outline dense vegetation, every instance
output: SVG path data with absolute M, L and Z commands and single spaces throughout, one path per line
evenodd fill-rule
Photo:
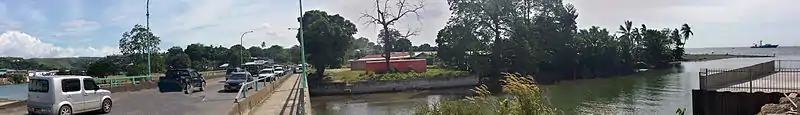
M 22 58 L 16 57 L 0 57 L 0 69 L 5 68 L 12 69 L 31 70 L 48 70 L 55 69 L 55 67 L 45 65 L 32 60 L 27 60 Z
M 312 10 L 304 13 L 304 15 L 297 20 L 303 20 L 301 26 L 304 37 L 303 42 L 306 44 L 305 51 L 307 58 L 307 62 L 317 69 L 315 74 L 320 76 L 309 78 L 309 81 L 321 81 L 323 77 L 325 68 L 330 67 L 336 67 L 341 66 L 341 62 L 348 60 L 345 55 L 347 50 L 351 47 L 351 40 L 355 38 L 351 35 L 356 34 L 357 30 L 354 24 L 337 14 L 335 15 L 330 15 L 323 11 L 316 10 Z M 301 41 L 300 37 L 298 37 L 298 41 Z
M 257 57 L 261 59 L 271 59 L 278 63 L 291 64 L 300 62 L 300 47 L 296 45 L 287 49 L 277 45 L 266 48 L 266 43 L 264 42 L 261 47 L 255 46 L 247 48 L 237 44 L 229 47 L 206 45 L 198 43 L 187 45 L 184 49 L 178 46 L 173 46 L 165 52 L 157 52 L 158 48 L 156 47 L 160 42 L 159 37 L 152 34 L 149 29 L 140 25 L 135 25 L 129 32 L 125 32 L 120 40 L 120 47 L 122 55 L 112 55 L 101 58 L 88 64 L 88 69 L 87 74 L 94 76 L 102 76 L 122 74 L 131 75 L 143 75 L 147 73 L 147 55 L 150 54 L 151 73 L 160 73 L 164 72 L 169 68 L 191 68 L 203 71 L 218 69 L 223 69 L 218 66 L 229 63 L 229 67 L 238 67 L 242 61 L 252 61 L 252 58 L 241 58 L 244 57 Z
M 419 115 L 552 115 L 559 114 L 559 110 L 550 106 L 545 102 L 539 89 L 530 77 L 524 77 L 513 75 L 508 75 L 504 80 L 507 85 L 502 86 L 502 90 L 514 97 L 501 97 L 493 96 L 486 86 L 481 86 L 474 90 L 477 94 L 477 96 L 473 96 L 460 100 L 448 100 L 440 101 L 429 106 L 418 106 L 414 114 Z
M 446 26 L 440 30 L 436 40 L 438 47 L 438 57 L 443 62 L 442 66 L 447 68 L 470 71 L 479 74 L 491 76 L 490 83 L 499 83 L 502 72 L 519 73 L 525 75 L 536 75 L 539 82 L 551 82 L 559 80 L 598 77 L 632 73 L 635 69 L 644 68 L 661 68 L 670 67 L 669 62 L 676 60 L 683 54 L 683 41 L 692 34 L 688 24 L 682 25 L 680 30 L 667 28 L 661 29 L 647 28 L 645 24 L 635 28 L 631 21 L 627 21 L 614 33 L 596 26 L 586 29 L 578 29 L 576 25 L 578 16 L 577 10 L 570 4 L 563 4 L 561 0 L 528 1 L 524 0 L 448 0 L 452 14 Z M 497 85 L 491 85 L 496 92 Z

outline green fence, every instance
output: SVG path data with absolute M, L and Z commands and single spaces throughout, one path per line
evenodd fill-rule
M 146 76 L 130 76 L 120 77 L 100 78 L 94 78 L 95 81 L 99 86 L 104 87 L 114 87 L 127 84 L 137 84 L 140 82 L 154 82 L 160 80 L 158 79 L 162 77 L 165 75 L 155 74 L 157 75 L 152 75 L 149 77 L 145 75 Z M 215 76 L 223 75 L 226 73 L 223 71 L 203 71 L 205 72 L 200 72 L 204 77 Z

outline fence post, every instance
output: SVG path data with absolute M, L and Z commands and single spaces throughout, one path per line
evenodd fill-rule
M 699 87 L 701 90 L 705 90 L 707 88 L 706 85 L 707 84 L 706 81 L 707 78 L 706 77 L 704 74 L 706 74 L 708 71 L 708 69 L 703 69 L 699 74 Z
M 754 78 L 752 72 L 746 72 L 748 73 L 749 81 L 748 80 L 749 87 L 748 88 L 750 93 L 752 93 L 753 83 Z

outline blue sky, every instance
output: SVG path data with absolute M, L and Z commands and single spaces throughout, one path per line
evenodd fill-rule
M 595 25 L 615 31 L 624 20 L 632 20 L 636 25 L 644 23 L 653 28 L 674 28 L 688 22 L 693 28 L 696 34 L 688 42 L 686 47 L 725 47 L 748 46 L 759 40 L 784 45 L 800 45 L 795 28 L 800 20 L 800 8 L 793 7 L 800 2 L 795 0 L 709 0 L 705 1 L 683 0 L 565 0 L 565 2 L 575 4 L 580 14 L 577 25 L 582 29 Z M 0 0 L 0 56 L 31 57 L 54 57 L 101 56 L 118 53 L 118 41 L 124 31 L 128 31 L 135 24 L 145 24 L 145 0 Z M 150 24 L 154 33 L 162 39 L 161 48 L 165 49 L 174 46 L 184 47 L 189 44 L 196 43 L 229 46 L 239 43 L 241 33 L 248 30 L 256 30 L 244 37 L 244 45 L 249 46 L 258 45 L 262 42 L 288 47 L 297 43 L 294 37 L 295 31 L 286 29 L 298 25 L 295 19 L 299 14 L 298 2 L 293 0 L 153 0 L 150 5 L 151 17 Z M 411 17 L 398 23 L 397 28 L 404 30 L 419 30 L 419 35 L 410 38 L 415 45 L 426 43 L 434 44 L 436 32 L 443 27 L 449 15 L 448 7 L 445 0 L 426 0 L 426 7 L 419 17 Z M 359 30 L 357 37 L 365 37 L 375 40 L 377 28 L 366 24 L 364 19 L 359 19 L 361 13 L 368 12 L 373 5 L 371 0 L 304 0 L 304 9 L 318 9 L 341 15 L 355 23 Z

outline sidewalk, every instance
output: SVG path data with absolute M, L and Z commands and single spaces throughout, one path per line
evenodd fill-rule
M 268 98 L 268 99 L 263 102 L 257 107 L 248 112 L 252 115 L 293 115 L 297 113 L 296 106 L 295 102 L 298 94 L 300 83 L 299 75 L 293 75 L 288 77 L 286 82 L 282 84 Z

